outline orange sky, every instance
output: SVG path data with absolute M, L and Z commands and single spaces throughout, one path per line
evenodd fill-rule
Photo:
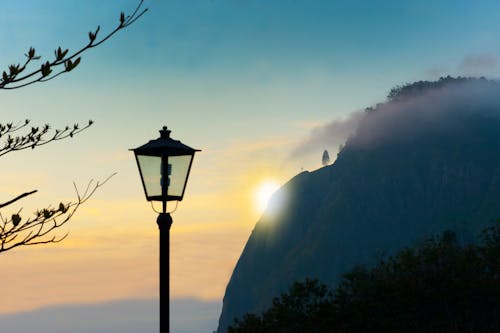
M 0 312 L 15 312 L 55 304 L 95 303 L 109 300 L 155 298 L 158 294 L 158 230 L 155 222 L 156 214 L 144 197 L 132 152 L 123 155 L 117 150 L 116 166 L 122 170 L 99 190 L 91 200 L 84 204 L 72 220 L 59 233 L 70 232 L 69 237 L 60 244 L 21 248 L 2 254 L 4 280 L 9 281 L 9 288 L 2 290 L 4 302 L 0 302 Z M 206 149 L 196 155 L 185 198 L 173 214 L 174 223 L 171 230 L 171 297 L 192 297 L 209 300 L 221 300 L 232 270 L 255 223 L 260 215 L 255 198 L 260 186 L 270 179 L 282 184 L 286 179 L 286 169 L 273 167 L 273 160 L 279 158 L 283 143 L 277 138 L 276 142 L 238 143 L 213 151 Z M 72 200 L 71 178 L 53 188 L 53 183 L 63 172 L 49 170 L 39 170 L 26 180 L 26 184 L 36 184 L 39 192 L 18 205 L 27 213 L 61 198 L 57 193 L 63 187 L 63 199 Z M 20 177 L 4 179 L 12 194 L 28 187 L 19 181 Z M 4 170 L 8 167 L 15 176 L 17 162 L 31 155 L 22 153 L 11 163 L 4 163 Z M 74 157 L 63 166 L 57 165 L 55 169 L 63 167 L 74 168 L 81 163 L 85 163 L 85 158 Z M 122 183 L 127 180 L 127 187 Z

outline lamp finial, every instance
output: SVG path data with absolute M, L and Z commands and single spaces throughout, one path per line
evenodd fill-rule
M 167 126 L 163 126 L 162 130 L 158 131 L 160 132 L 160 138 L 165 139 L 170 137 L 170 134 L 171 132 L 172 131 L 168 130 Z

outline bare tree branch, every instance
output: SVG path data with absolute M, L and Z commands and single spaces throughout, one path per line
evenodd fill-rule
M 22 245 L 32 245 L 52 243 L 57 243 L 63 240 L 67 237 L 67 233 L 62 236 L 50 235 L 54 230 L 66 224 L 72 217 L 80 206 L 86 202 L 99 188 L 109 181 L 116 173 L 114 173 L 103 181 L 90 180 L 82 194 L 75 184 L 75 190 L 77 199 L 75 202 L 61 203 L 55 208 L 49 207 L 36 211 L 34 215 L 24 220 L 20 213 L 20 211 L 8 218 L 6 218 L 0 214 L 0 253 L 7 251 Z
M 37 192 L 37 190 L 32 190 L 34 191 L 27 192 L 20 195 L 4 203 L 2 203 L 0 204 L 0 208 L 2 208 L 7 206 L 27 196 L 28 196 Z
M 22 125 L 13 125 L 13 123 L 4 124 L 0 124 L 0 157 L 6 154 L 14 151 L 18 151 L 30 148 L 33 149 L 36 147 L 45 145 L 51 142 L 57 141 L 72 137 L 80 133 L 93 125 L 93 121 L 89 120 L 85 126 L 81 127 L 78 123 L 71 126 L 67 126 L 62 129 L 56 129 L 51 133 L 51 127 L 47 124 L 41 127 L 31 127 L 28 133 L 14 136 L 10 134 L 28 126 L 30 120 L 26 120 Z M 3 142 L 1 141 L 3 137 Z
M 64 73 L 69 72 L 78 66 L 81 60 L 80 55 L 90 49 L 98 46 L 105 42 L 119 31 L 128 27 L 148 11 L 149 8 L 141 9 L 144 0 L 140 0 L 137 6 L 131 15 L 126 16 L 123 12 L 120 14 L 119 23 L 115 28 L 101 39 L 96 39 L 100 30 L 100 25 L 93 31 L 88 32 L 89 42 L 78 50 L 68 55 L 69 50 L 58 47 L 55 51 L 55 56 L 53 60 L 42 63 L 39 68 L 28 73 L 23 73 L 34 60 L 38 60 L 42 57 L 36 55 L 36 49 L 31 47 L 25 55 L 27 59 L 23 64 L 13 64 L 9 65 L 8 69 L 3 71 L 0 80 L 0 89 L 18 89 L 36 83 L 49 81 Z M 60 69 L 55 74 L 53 69 Z
M 51 235 L 54 230 L 61 227 L 70 220 L 80 206 L 93 196 L 96 190 L 105 184 L 114 174 L 102 181 L 103 182 L 91 180 L 82 193 L 74 183 L 77 200 L 75 202 L 61 203 L 56 207 L 49 207 L 36 211 L 33 216 L 24 219 L 21 214 L 22 208 L 9 217 L 4 217 L 0 212 L 0 253 L 24 245 L 55 243 L 59 242 L 66 238 L 67 234 L 61 236 Z M 142 9 L 143 0 L 140 0 L 131 15 L 120 14 L 118 25 L 110 32 L 100 39 L 97 38 L 100 30 L 100 26 L 88 34 L 89 42 L 71 54 L 68 49 L 59 47 L 55 50 L 53 60 L 43 62 L 38 69 L 31 69 L 34 61 L 41 59 L 36 53 L 35 48 L 31 47 L 25 55 L 27 60 L 21 63 L 9 65 L 0 75 L 0 89 L 18 89 L 35 83 L 49 81 L 76 68 L 81 63 L 81 55 L 88 50 L 100 45 L 112 37 L 119 31 L 128 27 L 145 14 L 148 9 Z M 93 125 L 92 119 L 84 127 L 77 124 L 60 129 L 51 130 L 50 124 L 36 127 L 29 127 L 30 119 L 18 124 L 10 123 L 0 123 L 0 157 L 11 152 L 42 146 L 49 143 L 73 137 Z M 0 210 L 36 192 L 35 190 L 21 194 L 10 200 L 0 204 Z

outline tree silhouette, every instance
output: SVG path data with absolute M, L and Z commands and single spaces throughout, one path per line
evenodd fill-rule
M 55 207 L 50 206 L 36 211 L 32 216 L 25 217 L 21 215 L 22 208 L 15 213 L 5 216 L 0 213 L 0 253 L 10 250 L 19 246 L 61 242 L 67 235 L 60 236 L 52 235 L 53 231 L 68 222 L 80 206 L 88 200 L 112 175 L 103 181 L 90 180 L 83 191 L 79 190 L 75 184 L 76 201 L 65 203 L 61 202 Z M 35 48 L 31 47 L 25 55 L 26 59 L 21 63 L 9 65 L 7 69 L 3 71 L 0 80 L 0 89 L 8 90 L 20 88 L 37 83 L 46 82 L 71 71 L 80 64 L 82 54 L 91 49 L 100 45 L 105 42 L 118 32 L 128 27 L 143 15 L 148 9 L 142 8 L 144 0 L 140 0 L 132 14 L 126 15 L 123 11 L 119 17 L 119 22 L 114 29 L 101 38 L 98 38 L 100 30 L 99 26 L 88 34 L 89 41 L 79 49 L 71 53 L 66 49 L 59 47 L 55 49 L 53 59 L 41 63 L 37 68 L 34 63 L 42 58 L 36 54 Z M 30 119 L 26 120 L 20 123 L 0 123 L 0 156 L 14 152 L 39 147 L 54 142 L 71 138 L 87 129 L 94 123 L 91 119 L 84 127 L 77 124 L 59 129 L 52 129 L 48 123 L 42 126 L 30 126 Z M 32 190 L 21 194 L 0 204 L 0 210 L 38 191 Z
M 387 96 L 387 99 L 392 101 L 401 99 L 406 97 L 413 96 L 417 96 L 422 94 L 433 89 L 440 88 L 452 84 L 458 84 L 477 79 L 470 77 L 455 77 L 447 76 L 445 77 L 441 77 L 436 81 L 420 81 L 399 85 L 391 89 Z M 366 112 L 367 111 L 373 111 L 377 108 L 367 108 Z M 484 77 L 479 78 L 479 80 L 487 81 Z
M 322 165 L 325 166 L 329 165 L 330 163 L 330 159 L 329 154 L 327 150 L 324 150 L 322 157 Z
M 326 285 L 320 283 L 318 280 L 307 279 L 303 282 L 294 282 L 290 288 L 289 291 L 273 299 L 272 306 L 260 316 L 253 314 L 246 314 L 242 320 L 235 319 L 234 326 L 228 326 L 228 333 L 252 333 L 257 332 L 290 333 L 317 332 L 323 324 L 320 318 L 324 317 L 328 314 L 328 310 L 332 301 L 332 294 Z
M 441 236 L 431 238 L 418 246 L 401 250 L 393 256 L 380 261 L 376 266 L 370 269 L 359 267 L 343 275 L 341 282 L 335 289 L 329 289 L 316 280 L 294 283 L 288 292 L 273 300 L 271 307 L 260 315 L 248 314 L 228 328 L 228 333 L 314 332 L 318 333 L 353 332 L 451 332 L 455 333 L 478 332 L 491 333 L 500 331 L 500 219 L 495 225 L 484 230 L 481 244 L 459 245 L 454 232 L 445 232 Z

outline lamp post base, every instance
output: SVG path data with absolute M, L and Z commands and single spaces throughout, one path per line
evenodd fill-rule
M 171 225 L 173 221 L 169 213 L 160 213 L 157 219 L 157 223 L 160 231 L 160 249 L 159 254 L 160 274 L 159 279 L 160 283 L 160 333 L 169 333 L 170 323 L 169 301 L 170 297 L 169 292 L 169 270 L 170 266 L 169 259 L 169 251 L 170 247 L 169 243 L 170 239 L 169 234 Z

